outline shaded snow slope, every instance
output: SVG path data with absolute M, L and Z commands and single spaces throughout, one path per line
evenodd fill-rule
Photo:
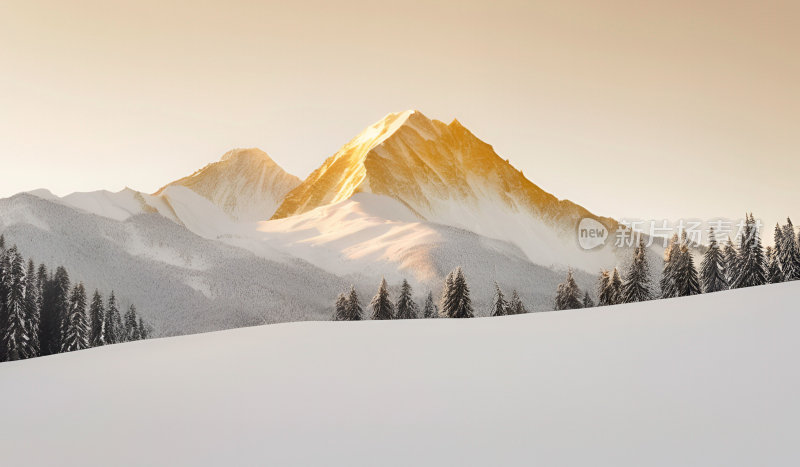
M 352 278 L 366 287 L 370 298 L 378 281 L 383 275 L 391 283 L 397 284 L 404 278 L 409 280 L 420 299 L 429 289 L 438 297 L 447 272 L 460 265 L 468 278 L 478 314 L 484 313 L 494 292 L 492 283 L 496 281 L 510 294 L 512 289 L 518 290 L 526 305 L 539 311 L 552 309 L 554 291 L 565 275 L 563 270 L 554 270 L 531 263 L 521 249 L 513 243 L 486 237 L 459 228 L 422 221 L 402 203 L 388 196 L 365 193 L 358 193 L 343 201 L 288 218 L 259 223 L 257 232 L 247 237 L 259 240 L 243 245 L 257 253 L 259 244 L 275 248 L 302 259 L 336 275 Z M 594 277 L 580 272 L 577 276 L 580 286 L 594 288 Z M 232 244 L 237 244 L 233 239 L 225 239 Z
M 133 207 L 117 211 L 101 204 L 68 205 L 65 199 L 52 199 L 40 193 L 0 200 L 0 226 L 11 243 L 18 243 L 24 254 L 51 265 L 63 264 L 91 287 L 117 287 L 117 294 L 135 302 L 146 318 L 152 318 L 159 331 L 168 334 L 215 330 L 253 324 L 329 318 L 335 297 L 352 282 L 366 305 L 374 294 L 381 277 L 387 277 L 394 297 L 401 280 L 406 277 L 414 287 L 415 299 L 421 304 L 429 290 L 438 298 L 447 272 L 462 265 L 469 282 L 477 314 L 487 314 L 495 279 L 509 295 L 516 288 L 529 310 L 552 310 L 554 292 L 565 273 L 531 263 L 521 249 L 512 243 L 484 237 L 466 230 L 421 221 L 400 202 L 386 196 L 362 193 L 335 205 L 327 206 L 290 218 L 257 223 L 234 222 L 210 201 L 183 186 L 168 186 L 156 200 L 169 200 L 169 212 L 177 221 L 172 223 L 153 209 L 137 213 Z M 128 189 L 118 193 L 95 192 L 90 199 L 111 199 L 116 209 L 149 197 Z M 594 289 L 594 276 L 579 272 L 576 277 L 581 287 Z M 185 325 L 180 321 L 185 312 L 193 318 Z M 324 281 L 324 285 L 306 290 L 306 285 Z M 226 308 L 225 297 L 237 305 Z M 248 284 L 242 293 L 237 283 Z M 297 274 L 283 272 L 298 268 Z M 77 203 L 71 194 L 68 202 Z
M 271 259 L 219 242 L 200 237 L 185 228 L 154 213 L 133 215 L 121 221 L 88 213 L 31 195 L 22 194 L 6 199 L 0 199 L 0 229 L 9 244 L 17 244 L 22 254 L 52 268 L 61 264 L 67 268 L 73 281 L 83 281 L 90 294 L 96 287 L 107 294 L 113 288 L 122 304 L 135 303 L 140 314 L 154 325 L 157 335 L 184 334 L 266 323 L 329 318 L 330 300 L 346 286 L 347 282 L 304 261 L 276 252 Z M 173 189 L 188 190 L 182 187 L 169 187 Z
M 0 438 L 7 465 L 108 465 L 109 459 L 116 465 L 431 465 L 666 466 L 792 466 L 800 463 L 795 428 L 800 412 L 800 377 L 795 370 L 800 362 L 798 297 L 800 282 L 692 297 L 605 308 L 486 319 L 343 323 L 294 323 L 132 343 L 0 365 Z

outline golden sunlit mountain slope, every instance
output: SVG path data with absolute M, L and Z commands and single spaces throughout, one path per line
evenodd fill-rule
M 256 148 L 235 149 L 228 152 L 217 162 L 211 163 L 193 174 L 173 182 L 160 189 L 155 195 L 159 195 L 169 186 L 184 186 L 206 198 L 219 207 L 236 221 L 255 221 L 269 219 L 286 194 L 300 183 L 300 179 L 286 172 L 263 151 Z
M 567 200 L 561 200 L 539 188 L 508 162 L 495 153 L 492 146 L 482 141 L 455 119 L 449 124 L 428 118 L 418 111 L 408 111 L 389 115 L 369 127 L 343 147 L 287 195 L 274 214 L 273 219 L 289 217 L 344 200 L 359 192 L 390 196 L 405 205 L 422 220 L 463 228 L 491 237 L 513 241 L 525 250 L 533 260 L 541 260 L 549 265 L 548 255 L 541 255 L 543 245 L 570 243 L 575 246 L 574 235 L 564 235 L 574 231 L 581 218 L 590 217 L 599 220 L 611 231 L 618 225 L 613 219 L 595 216 L 584 208 Z

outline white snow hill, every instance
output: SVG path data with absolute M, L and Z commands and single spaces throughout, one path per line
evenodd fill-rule
M 466 320 L 443 319 L 382 322 L 321 322 L 282 324 L 123 344 L 0 365 L 0 453 L 3 465 L 132 465 L 313 465 L 384 466 L 395 465 L 700 466 L 799 466 L 796 425 L 800 415 L 800 341 L 799 282 L 691 297 L 585 310 Z

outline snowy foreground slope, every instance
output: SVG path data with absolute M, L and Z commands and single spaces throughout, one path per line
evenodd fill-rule
M 120 345 L 0 365 L 0 453 L 3 465 L 506 465 L 713 466 L 798 465 L 797 422 L 800 417 L 800 343 L 798 339 L 800 282 L 700 296 L 598 309 L 467 320 L 428 320 L 354 323 L 314 322 L 273 325 Z

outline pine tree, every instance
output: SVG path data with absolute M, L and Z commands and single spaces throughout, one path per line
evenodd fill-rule
M 497 282 L 495 282 L 495 293 L 489 313 L 490 316 L 502 316 L 510 314 L 509 311 L 509 306 L 505 299 L 503 294 Z
M 396 315 L 396 319 L 416 319 L 418 316 L 418 308 L 412 297 L 412 288 L 404 278 L 401 288 L 400 294 L 397 301 L 396 308 L 397 312 Z
M 626 276 L 626 280 L 622 287 L 621 300 L 622 303 L 630 303 L 646 301 L 654 299 L 650 288 L 649 267 L 647 261 L 645 244 L 642 238 L 639 244 L 635 249 L 632 260 L 631 265 Z
M 701 266 L 701 280 L 703 293 L 708 293 L 726 290 L 728 286 L 726 278 L 724 274 L 724 259 L 723 254 L 718 245 L 713 228 L 709 229 L 709 246 L 705 253 Z
M 609 270 L 601 270 L 600 276 L 598 282 L 597 288 L 598 306 L 608 306 L 614 304 L 613 292 L 611 288 L 611 275 Z
M 780 269 L 776 250 L 768 246 L 765 251 L 765 253 L 767 260 L 767 281 L 772 284 L 779 283 L 784 281 L 784 276 Z
M 423 318 L 434 318 L 438 317 L 438 311 L 436 306 L 434 303 L 432 292 L 429 291 L 424 305 L 423 312 Z
M 62 351 L 63 345 L 63 338 L 70 309 L 71 286 L 68 273 L 64 267 L 58 267 L 54 276 L 53 283 L 53 303 L 54 319 L 51 331 L 50 342 L 52 353 L 57 353 Z
M 791 265 L 788 264 L 784 265 L 792 254 L 786 250 L 783 235 L 784 237 L 784 230 L 777 222 L 774 229 L 774 246 L 773 251 L 777 261 L 778 267 L 781 271 L 782 278 L 784 277 L 783 270 L 788 268 L 789 275 L 791 275 Z M 769 260 L 769 256 L 767 256 L 767 260 Z
M 394 318 L 394 306 L 389 298 L 388 287 L 384 277 L 381 282 L 377 293 L 372 300 L 370 305 L 372 309 L 372 320 L 390 320 Z
M 581 293 L 574 279 L 571 267 L 567 272 L 567 276 L 564 282 L 558 285 L 555 303 L 555 310 L 565 310 L 582 308 Z
M 583 308 L 590 308 L 595 306 L 595 304 L 590 295 L 588 291 L 586 291 L 584 295 L 583 302 Z
M 37 281 L 41 281 L 41 295 L 39 337 L 41 355 L 50 355 L 60 352 L 61 346 L 62 321 L 68 310 L 70 286 L 67 270 L 59 266 L 52 277 L 47 274 L 46 268 L 40 266 Z
M 472 307 L 469 289 L 460 266 L 452 272 L 452 281 L 451 290 L 446 303 L 442 310 L 443 315 L 450 318 L 470 318 L 474 317 L 474 312 Z
M 677 266 L 680 256 L 680 246 L 677 233 L 671 239 L 664 253 L 663 267 L 662 276 L 660 282 L 661 298 L 670 298 L 678 296 L 676 284 L 676 274 Z
M 131 304 L 128 310 L 125 314 L 124 318 L 125 340 L 128 341 L 134 341 L 139 339 L 138 325 L 135 306 Z
M 92 347 L 101 346 L 106 344 L 105 335 L 105 312 L 102 297 L 98 290 L 95 290 L 90 307 L 89 313 L 90 329 L 90 333 L 89 342 Z
M 335 304 L 335 308 L 333 318 L 334 321 L 345 321 L 347 317 L 347 299 L 344 293 L 340 293 L 337 297 Z
M 791 219 L 787 218 L 787 224 L 783 226 L 783 230 L 780 241 L 776 238 L 776 246 L 780 244 L 779 251 L 780 254 L 779 259 L 780 265 L 785 281 L 797 280 L 800 279 L 800 246 L 795 239 L 794 228 Z
M 701 290 L 698 275 L 687 239 L 686 232 L 683 232 L 680 245 L 678 251 L 678 255 L 674 263 L 674 284 L 676 296 L 680 297 L 700 294 Z
M 357 321 L 363 319 L 363 311 L 361 303 L 359 299 L 356 291 L 353 285 L 351 286 L 347 300 L 346 315 L 346 320 Z
M 122 341 L 121 337 L 118 333 L 118 325 L 116 325 L 119 315 L 115 296 L 113 291 L 112 291 L 107 304 L 105 315 L 105 323 L 106 327 L 105 332 L 105 340 L 106 344 L 114 344 Z
M 738 264 L 739 268 L 738 272 L 732 284 L 732 288 L 738 288 L 762 285 L 766 283 L 766 271 L 764 254 L 757 226 L 753 215 L 749 214 L 746 218 L 745 226 L 740 239 L 740 244 Z
M 511 299 L 508 306 L 508 314 L 511 315 L 523 314 L 528 313 L 528 311 L 521 300 L 518 293 L 516 289 L 513 289 Z
M 611 274 L 611 279 L 609 287 L 612 299 L 614 304 L 621 304 L 622 302 L 623 283 L 621 277 L 617 268 L 615 267 Z
M 138 326 L 140 334 L 140 339 L 143 340 L 148 339 L 150 335 L 150 331 L 148 326 L 144 323 L 141 317 L 139 319 Z
M 12 247 L 7 252 L 9 259 L 8 268 L 5 273 L 7 295 L 6 300 L 7 319 L 3 339 L 5 358 L 9 361 L 24 359 L 32 356 L 31 340 L 27 333 L 28 329 L 25 297 L 26 280 L 24 268 L 24 261 L 21 255 L 16 251 L 16 247 Z
M 729 238 L 724 248 L 723 253 L 725 277 L 729 289 L 731 288 L 739 269 L 739 253 L 730 238 Z
M 86 318 L 86 312 L 87 298 L 83 284 L 79 282 L 73 289 L 70 297 L 68 313 L 64 321 L 61 352 L 67 352 L 85 349 L 89 347 L 88 338 L 88 326 Z
M 39 338 L 40 316 L 40 304 L 41 302 L 35 265 L 33 261 L 29 259 L 26 276 L 25 302 L 26 318 L 26 323 L 27 327 L 26 332 L 30 340 L 30 352 L 29 357 L 34 357 L 39 355 L 40 347 Z
M 443 286 L 442 294 L 440 302 L 440 316 L 444 317 L 448 317 L 448 309 L 452 306 L 453 300 L 453 287 L 454 283 L 455 269 L 454 271 L 449 272 L 446 278 L 444 288 Z
M 9 258 L 9 252 L 5 248 L 4 243 L 0 250 L 0 344 L 0 361 L 7 360 L 5 340 L 4 340 L 8 330 L 9 311 L 7 302 L 9 294 L 9 288 L 11 281 L 11 261 Z

